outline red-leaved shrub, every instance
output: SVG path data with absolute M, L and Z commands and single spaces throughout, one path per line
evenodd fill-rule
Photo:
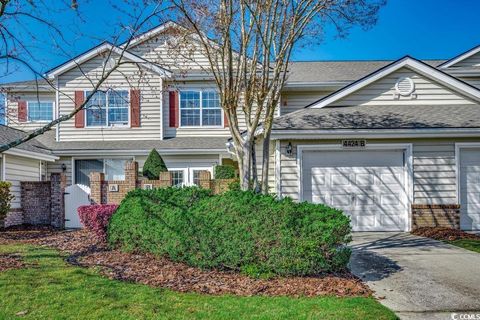
M 106 240 L 106 234 L 108 223 L 111 217 L 115 211 L 119 206 L 115 204 L 102 204 L 100 205 L 92 205 L 80 206 L 78 209 L 80 220 L 84 227 L 88 230 L 92 232 L 100 239 L 104 241 Z

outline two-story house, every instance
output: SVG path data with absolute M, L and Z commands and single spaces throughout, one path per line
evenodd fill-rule
M 480 50 L 479 46 L 447 61 L 420 61 L 408 56 L 396 61 L 330 61 L 292 62 L 272 133 L 271 184 L 272 192 L 301 201 L 321 202 L 341 209 L 351 215 L 354 230 L 411 230 L 414 216 L 432 213 L 444 219 L 451 219 L 451 212 L 460 210 L 460 226 L 464 229 L 480 229 Z M 206 59 L 199 54 L 193 59 L 173 56 L 170 48 L 175 42 L 174 23 L 167 23 L 151 30 L 134 39 L 127 48 L 104 43 L 49 71 L 47 75 L 50 82 L 25 82 L 6 84 L 9 126 L 27 131 L 59 116 L 69 113 L 82 103 L 104 70 L 121 54 L 126 62 L 109 76 L 92 99 L 89 107 L 36 140 L 57 157 L 57 161 L 45 163 L 46 172 L 66 172 L 69 184 L 89 185 L 89 172 L 102 170 L 108 179 L 122 180 L 124 162 L 134 159 L 142 166 L 150 150 L 157 148 L 173 175 L 174 184 L 194 185 L 201 170 L 212 170 L 215 165 L 235 161 L 226 147 L 229 136 L 228 122 L 224 118 L 214 83 L 200 68 Z

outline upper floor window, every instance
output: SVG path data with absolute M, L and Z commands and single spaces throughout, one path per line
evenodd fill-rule
M 218 127 L 222 126 L 222 110 L 220 106 L 219 97 L 218 93 L 214 91 L 180 91 L 180 126 L 184 127 L 207 126 L 211 126 Z
M 33 121 L 31 122 L 40 121 L 52 121 L 53 119 L 53 102 L 30 101 L 28 101 L 28 121 Z
M 108 90 L 107 92 L 99 91 L 95 92 L 91 99 L 89 101 L 86 107 L 86 126 L 126 126 L 129 122 L 129 94 L 127 90 Z M 87 97 L 91 92 L 86 92 Z

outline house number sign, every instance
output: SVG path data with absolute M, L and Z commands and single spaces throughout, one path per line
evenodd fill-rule
M 342 140 L 342 147 L 347 149 L 360 148 L 365 148 L 366 146 L 366 140 L 362 139 L 351 139 L 349 140 Z

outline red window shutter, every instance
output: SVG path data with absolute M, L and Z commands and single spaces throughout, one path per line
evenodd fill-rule
M 18 108 L 17 113 L 19 123 L 20 122 L 26 122 L 27 120 L 27 102 L 22 100 L 18 101 Z
M 132 89 L 130 91 L 130 104 L 131 122 L 131 127 L 140 127 L 140 90 L 136 90 Z
M 75 114 L 75 127 L 78 128 L 83 128 L 85 124 L 85 109 L 81 110 Z M 84 91 L 75 91 L 75 108 L 77 109 L 81 107 L 85 100 Z
M 178 128 L 179 126 L 179 105 L 178 92 L 174 91 L 170 91 L 169 94 L 169 126 L 172 127 Z
M 229 126 L 228 118 L 225 112 L 224 113 L 224 125 L 225 129 L 226 127 L 230 127 Z

